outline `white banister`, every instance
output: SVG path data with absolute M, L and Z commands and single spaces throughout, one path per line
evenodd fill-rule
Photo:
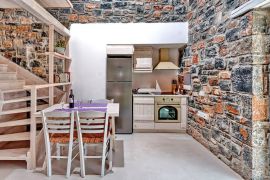
M 50 89 L 54 90 L 54 87 L 61 86 L 68 86 L 72 84 L 69 82 L 67 83 L 55 83 L 49 84 L 33 85 L 29 85 L 24 87 L 24 89 L 29 90 L 30 90 L 31 94 L 31 109 L 30 126 L 31 124 L 30 131 L 30 160 L 31 167 L 29 168 L 34 169 L 36 168 L 36 137 L 37 133 L 36 128 L 36 116 L 34 115 L 37 111 L 38 110 L 37 105 L 37 91 L 38 89 L 49 88 L 49 106 L 52 106 L 54 103 L 54 91 L 51 92 Z
M 31 167 L 33 170 L 36 166 L 36 155 L 35 151 L 36 147 L 36 118 L 32 115 L 37 112 L 37 89 L 34 85 L 31 89 L 31 107 L 30 130 L 30 153 L 31 163 Z

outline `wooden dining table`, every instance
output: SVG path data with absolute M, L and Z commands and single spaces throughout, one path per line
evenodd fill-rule
M 72 113 L 73 113 L 79 110 L 80 111 L 85 111 L 89 110 L 102 111 L 107 113 L 109 117 L 111 117 L 112 122 L 114 122 L 115 117 L 118 117 L 119 115 L 119 103 L 109 103 L 104 106 L 104 104 L 100 104 L 100 107 L 98 104 L 86 105 L 82 104 L 78 106 L 75 105 L 75 108 L 70 109 L 68 108 L 68 104 L 56 104 L 49 107 L 43 110 L 43 112 L 62 111 L 68 111 Z M 42 149 L 42 147 L 40 147 L 40 143 L 38 141 L 41 139 L 35 138 L 30 142 L 30 148 L 32 169 L 36 169 L 37 153 L 38 150 Z M 38 112 L 34 113 L 34 117 L 37 121 L 38 118 L 42 118 L 42 116 L 41 112 Z M 112 134 L 113 139 L 116 135 L 114 134 Z M 114 138 L 113 140 L 113 145 L 114 147 L 114 143 L 115 139 Z M 115 124 L 113 124 L 112 125 L 115 129 Z M 39 146 L 37 149 L 37 144 L 39 144 Z M 44 147 L 45 149 L 45 145 L 44 143 Z M 42 130 L 41 134 L 43 132 Z M 115 131 L 112 132 L 115 133 Z M 43 137 L 44 136 L 40 137 L 43 138 Z M 44 156 L 45 158 L 45 153 Z

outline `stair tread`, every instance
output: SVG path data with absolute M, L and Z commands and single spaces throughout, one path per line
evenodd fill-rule
M 5 64 L 0 64 L 0 66 L 4 66 L 7 67 L 9 65 Z
M 15 120 L 3 122 L 0 122 L 0 128 L 3 127 L 10 127 L 15 126 L 28 125 L 32 122 L 31 121 L 30 119 L 23 119 L 19 120 Z M 37 119 L 36 122 L 37 123 L 39 124 L 42 123 L 41 119 Z
M 0 135 L 0 142 L 15 141 L 16 141 L 30 140 L 30 132 L 22 132 L 18 133 L 8 134 Z
M 17 149 L 6 149 L 0 150 L 0 160 L 26 160 L 27 158 L 27 153 L 29 150 L 29 148 L 19 148 Z
M 25 82 L 25 80 L 0 80 L 0 83 L 12 83 L 21 82 Z
M 3 104 L 12 103 L 19 102 L 30 101 L 31 99 L 31 97 L 29 96 L 26 97 L 13 99 L 7 100 L 2 101 Z M 48 96 L 40 96 L 42 97 L 37 97 L 37 99 L 45 99 L 50 97 Z
M 15 72 L 0 72 L 0 74 L 18 74 Z
M 10 90 L 6 90 L 0 91 L 3 93 L 10 93 L 24 91 L 28 91 L 25 89 L 14 89 Z
M 17 73 L 15 72 L 0 72 L 0 80 L 17 80 Z
M 31 111 L 31 107 L 25 107 L 27 108 L 22 108 L 10 110 L 0 112 L 0 115 L 13 114 L 26 112 L 30 112 Z M 44 104 L 46 105 L 41 105 L 37 106 L 38 111 L 39 110 L 44 109 L 48 107 L 48 104 Z

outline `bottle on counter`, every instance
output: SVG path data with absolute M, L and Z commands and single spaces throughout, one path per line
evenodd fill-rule
M 172 94 L 176 94 L 177 90 L 177 80 L 173 79 L 175 80 L 172 80 Z
M 69 108 L 74 108 L 74 96 L 72 88 L 70 91 L 69 98 Z

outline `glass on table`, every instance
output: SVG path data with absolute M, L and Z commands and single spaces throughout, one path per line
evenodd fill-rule
M 76 103 L 78 108 L 83 108 L 85 104 L 89 104 L 90 103 L 89 100 L 87 100 L 79 99 L 81 100 L 77 100 Z
M 77 100 L 76 101 L 76 107 L 80 108 L 82 103 L 81 101 L 83 100 L 79 99 Z
M 61 101 L 60 105 L 61 103 L 61 108 L 64 109 L 65 103 L 66 102 L 62 101 Z

